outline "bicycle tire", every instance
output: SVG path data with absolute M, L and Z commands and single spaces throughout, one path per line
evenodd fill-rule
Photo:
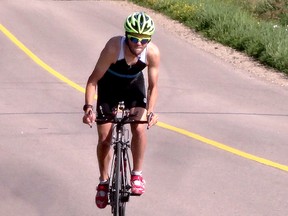
M 121 216 L 120 213 L 120 204 L 121 200 L 120 199 L 121 181 L 121 175 L 120 171 L 121 167 L 121 156 L 122 158 L 121 149 L 121 143 L 117 143 L 116 146 L 116 155 L 115 162 L 114 177 L 115 178 L 114 180 L 115 188 L 113 200 L 113 216 Z
M 119 215 L 121 216 L 125 216 L 126 204 L 128 202 L 129 198 L 129 196 L 127 196 L 128 192 L 127 191 L 127 168 L 126 170 L 127 162 L 124 158 L 125 158 L 125 150 L 122 150 L 121 155 L 122 155 L 121 162 L 121 169 L 120 167 L 121 175 L 121 189 L 120 194 L 119 211 Z

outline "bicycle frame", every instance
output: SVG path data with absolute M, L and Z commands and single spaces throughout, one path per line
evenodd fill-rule
M 130 146 L 129 131 L 125 126 L 125 124 L 130 124 L 134 123 L 139 124 L 147 123 L 147 121 L 140 121 L 130 118 L 136 115 L 130 115 L 129 111 L 125 109 L 124 102 L 119 102 L 117 110 L 111 118 L 111 116 L 106 119 L 96 120 L 96 121 L 104 123 L 114 123 L 112 130 L 113 130 L 112 137 L 113 155 L 112 159 L 110 172 L 109 193 L 109 202 L 113 216 L 125 216 L 125 212 L 126 204 L 129 200 L 131 193 L 131 186 L 128 180 L 128 173 L 131 177 L 131 165 L 129 157 L 129 150 Z M 127 164 L 128 166 L 128 172 L 127 169 Z

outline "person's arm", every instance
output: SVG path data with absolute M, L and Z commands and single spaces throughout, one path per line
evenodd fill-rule
M 86 85 L 85 98 L 85 104 L 83 108 L 85 108 L 84 110 L 83 123 L 88 124 L 91 126 L 92 124 L 95 120 L 95 114 L 93 113 L 93 109 L 94 99 L 96 91 L 98 81 L 102 78 L 112 63 L 114 63 L 117 58 L 119 47 L 119 37 L 114 37 L 108 41 L 106 45 L 102 51 L 99 58 L 93 71 L 89 77 Z
M 159 50 L 156 45 L 155 45 L 151 43 L 148 50 L 148 78 L 147 107 L 147 115 L 151 114 L 149 113 L 154 113 L 154 110 L 158 93 L 158 82 L 160 58 L 160 54 Z M 158 117 L 155 113 L 151 119 L 148 125 L 150 127 L 155 124 L 157 123 Z

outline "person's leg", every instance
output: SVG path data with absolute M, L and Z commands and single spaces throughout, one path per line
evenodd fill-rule
M 142 176 L 142 172 L 143 166 L 144 156 L 147 143 L 146 132 L 146 124 L 131 124 L 132 139 L 131 142 L 131 148 L 133 160 L 133 167 L 131 179 L 132 193 L 135 194 L 141 195 L 145 192 L 145 188 L 144 186 L 145 182 Z M 146 120 L 146 110 L 143 108 L 136 107 L 138 108 L 133 108 L 131 112 L 133 113 L 137 113 L 138 117 L 137 119 L 142 120 Z
M 144 125 L 138 124 L 140 125 L 134 125 L 131 127 L 132 133 L 131 148 L 133 160 L 133 171 L 142 171 L 143 167 L 144 156 L 147 143 L 146 134 L 145 135 Z
M 98 136 L 97 155 L 98 163 L 99 167 L 100 177 L 100 181 L 104 181 L 109 179 L 109 165 L 111 157 L 110 153 L 110 149 L 112 136 L 112 131 L 111 129 L 112 125 L 111 123 L 107 123 L 105 124 L 97 125 L 98 132 Z
M 109 171 L 110 157 L 111 159 L 110 152 L 110 148 L 112 132 L 111 130 L 112 124 L 108 123 L 107 124 L 97 125 L 99 139 L 98 140 L 97 151 L 97 155 L 100 174 L 100 182 L 98 186 L 97 187 L 97 193 L 95 197 L 95 202 L 97 206 L 97 207 L 102 208 L 101 209 L 106 207 L 108 203 L 109 180 Z
M 131 148 L 133 160 L 133 171 L 142 171 L 144 158 L 145 151 L 147 143 L 146 132 L 146 124 L 131 124 L 132 139 L 131 142 Z M 144 108 L 136 107 L 137 108 L 132 108 L 131 111 L 132 114 L 137 113 L 136 119 L 145 121 L 146 119 L 146 111 Z

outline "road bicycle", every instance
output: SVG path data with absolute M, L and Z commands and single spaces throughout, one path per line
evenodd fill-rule
M 141 121 L 133 119 L 137 115 L 130 114 L 129 110 L 125 109 L 124 102 L 119 102 L 118 107 L 111 112 L 113 113 L 103 118 L 95 120 L 96 122 L 107 123 L 114 123 L 113 127 L 112 140 L 111 144 L 113 147 L 113 154 L 110 171 L 109 188 L 108 196 L 111 207 L 111 211 L 114 216 L 125 216 L 126 204 L 129 200 L 130 196 L 135 195 L 131 193 L 131 187 L 129 179 L 127 178 L 131 176 L 132 169 L 129 154 L 129 150 L 131 146 L 129 136 L 129 129 L 124 126 L 127 124 L 141 124 L 148 123 L 152 116 L 148 116 L 147 121 Z

